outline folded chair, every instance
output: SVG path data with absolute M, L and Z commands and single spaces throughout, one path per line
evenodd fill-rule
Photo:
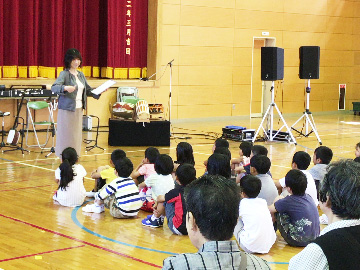
M 51 102 L 41 101 L 29 101 L 27 104 L 28 119 L 27 123 L 26 140 L 26 145 L 29 147 L 38 147 L 42 150 L 47 149 L 53 149 L 54 145 L 54 136 L 56 131 L 55 126 L 53 115 L 53 106 Z M 41 144 L 39 140 L 37 127 L 46 127 L 46 135 L 45 142 Z M 30 125 L 31 125 L 34 133 L 37 144 L 31 145 L 28 144 L 28 141 Z M 48 121 L 34 121 L 35 115 L 43 111 L 44 115 L 48 112 Z M 45 148 L 50 138 L 52 135 L 52 146 L 48 148 Z M 34 113 L 34 118 L 33 116 Z

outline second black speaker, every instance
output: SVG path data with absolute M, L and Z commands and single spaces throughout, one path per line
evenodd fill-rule
M 303 46 L 299 48 L 299 56 L 300 60 L 299 69 L 299 75 L 300 79 L 319 79 L 319 73 L 320 51 L 320 47 L 318 46 Z
M 261 80 L 265 81 L 269 81 L 282 80 L 284 77 L 284 49 L 276 47 L 261 47 Z

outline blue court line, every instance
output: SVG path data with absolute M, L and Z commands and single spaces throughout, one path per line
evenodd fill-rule
M 0 157 L 0 160 L 3 160 L 9 162 L 15 162 L 12 160 L 10 160 L 3 158 Z
M 84 226 L 78 221 L 77 216 L 76 217 L 77 212 L 81 206 L 75 207 L 71 214 L 71 217 L 74 223 L 79 227 L 89 233 L 100 238 L 119 244 L 127 246 L 145 250 L 155 252 L 162 253 L 170 255 L 179 255 L 176 253 L 168 252 L 154 249 L 138 246 L 119 241 L 102 235 L 90 230 Z M 88 202 L 87 200 L 85 203 Z
M 141 249 L 153 252 L 155 252 L 172 255 L 178 255 L 178 253 L 175 253 L 158 250 L 139 246 L 134 245 L 123 242 L 104 236 L 93 231 L 92 231 L 81 224 L 77 218 L 77 211 L 83 206 L 79 206 L 74 208 L 71 214 L 71 217 L 74 223 L 79 227 L 89 233 L 100 238 L 119 244 L 127 246 Z M 270 264 L 283 264 L 281 265 L 290 264 L 287 262 L 267 262 Z M 85 204 L 92 200 L 84 201 L 84 205 Z

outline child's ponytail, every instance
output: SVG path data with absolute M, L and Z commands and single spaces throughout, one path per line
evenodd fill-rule
M 78 158 L 76 151 L 74 148 L 68 147 L 62 152 L 62 161 L 63 161 L 59 167 L 60 169 L 60 180 L 58 189 L 61 189 L 66 190 L 66 188 L 70 182 L 74 179 L 75 174 L 74 174 L 72 166 L 75 164 Z

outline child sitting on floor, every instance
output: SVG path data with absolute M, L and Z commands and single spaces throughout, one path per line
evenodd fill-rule
M 294 154 L 292 161 L 291 168 L 300 170 L 305 174 L 307 181 L 307 186 L 305 192 L 306 193 L 310 195 L 310 197 L 312 197 L 314 202 L 317 207 L 318 203 L 317 194 L 315 183 L 315 182 L 311 174 L 307 171 L 306 170 L 310 164 L 311 160 L 311 158 L 309 154 L 303 151 L 299 151 Z M 286 186 L 285 182 L 285 178 L 280 179 L 280 180 L 275 182 L 275 184 L 278 189 L 283 196 L 287 196 L 288 194 L 287 190 L 282 191 Z
M 114 180 L 114 179 L 118 177 L 115 175 L 115 162 L 120 159 L 126 157 L 126 153 L 122 150 L 120 149 L 116 149 L 111 153 L 110 166 L 108 165 L 98 167 L 98 169 L 93 171 L 91 174 L 91 179 L 92 177 L 95 181 L 94 187 L 92 191 L 88 192 L 86 192 L 86 196 L 89 197 L 94 197 L 95 193 L 99 191 L 106 183 L 106 182 L 110 182 Z
M 215 153 L 209 157 L 207 164 L 207 171 L 206 173 L 210 175 L 220 175 L 228 179 L 232 178 L 231 177 L 230 157 L 227 155 Z
M 142 205 L 138 190 L 133 180 L 129 177 L 133 169 L 133 163 L 126 157 L 119 160 L 115 162 L 115 172 L 118 177 L 110 183 L 104 186 L 101 191 L 95 194 L 95 203 L 87 205 L 81 209 L 85 212 L 89 212 L 100 213 L 104 211 L 104 206 L 109 209 L 112 217 L 119 218 L 129 218 L 136 217 Z
M 265 200 L 257 197 L 261 189 L 261 181 L 256 177 L 251 175 L 247 175 L 240 180 L 241 194 L 243 198 L 240 202 L 239 209 L 239 219 L 234 231 L 234 234 L 241 248 L 248 253 L 260 253 L 265 254 L 269 252 L 276 239 L 276 234 L 273 227 L 272 218 Z
M 220 138 L 216 139 L 213 145 L 212 149 L 212 153 L 214 153 L 215 149 L 221 147 L 223 147 L 229 149 L 229 142 L 225 139 Z M 204 164 L 206 168 L 207 165 L 207 161 L 209 160 L 205 160 L 203 164 Z
M 236 173 L 235 172 L 234 169 L 240 166 L 245 166 L 249 164 L 250 164 L 250 159 L 252 144 L 252 142 L 244 141 L 243 143 L 242 141 L 239 147 L 239 158 L 235 158 L 231 160 L 231 166 L 232 172 Z
M 263 155 L 256 155 L 251 158 L 250 163 L 250 169 L 251 175 L 255 176 L 261 180 L 261 189 L 258 198 L 261 198 L 266 200 L 268 205 L 272 204 L 274 200 L 278 195 L 277 189 L 271 176 L 267 173 L 270 169 L 271 165 L 271 162 L 269 158 Z
M 74 207 L 82 205 L 84 201 L 86 192 L 83 181 L 86 175 L 86 171 L 82 165 L 76 164 L 78 161 L 78 156 L 75 149 L 71 147 L 67 147 L 69 148 L 64 149 L 61 155 L 62 161 L 61 165 L 56 169 L 55 174 L 55 182 L 59 185 L 57 190 L 53 197 L 54 201 L 58 202 L 61 205 L 65 206 Z
M 308 171 L 312 176 L 315 182 L 317 193 L 317 199 L 319 199 L 319 190 L 320 184 L 323 180 L 326 173 L 327 173 L 326 169 L 328 165 L 331 161 L 333 156 L 333 154 L 332 150 L 328 147 L 324 146 L 319 146 L 321 147 L 316 148 L 314 152 L 313 159 L 314 166 Z
M 159 154 L 160 154 L 158 149 L 154 147 L 148 147 L 145 151 L 145 157 L 142 161 L 133 171 L 130 176 L 134 181 L 137 185 L 143 182 L 146 178 L 152 174 L 156 173 L 155 171 L 154 164 Z
M 286 188 L 291 195 L 284 198 L 279 196 L 275 199 L 273 204 L 269 207 L 270 213 L 275 214 L 277 227 L 285 241 L 292 246 L 305 246 L 319 236 L 320 231 L 319 216 L 317 208 L 312 198 L 307 194 L 305 192 L 307 185 L 307 179 L 305 175 L 301 170 L 293 169 L 286 174 L 285 179 Z
M 143 183 L 139 184 L 139 190 L 145 187 L 150 187 L 152 192 L 152 197 L 156 204 L 157 197 L 160 195 L 164 195 L 172 189 L 174 188 L 174 182 L 171 174 L 173 171 L 174 166 L 172 158 L 168 155 L 164 154 L 160 154 L 157 158 L 155 162 L 155 169 L 156 173 L 149 176 Z M 142 220 L 142 224 L 145 226 L 154 227 L 158 227 L 163 225 L 163 221 L 164 219 L 163 215 L 157 218 L 154 214 Z
M 180 235 L 187 235 L 186 222 L 186 209 L 184 197 L 184 188 L 191 182 L 196 179 L 196 170 L 192 164 L 183 163 L 177 168 L 176 173 L 176 180 L 177 184 L 175 188 L 171 190 L 164 195 L 159 195 L 157 198 L 157 203 L 156 210 L 154 210 L 154 215 L 158 218 L 162 215 L 166 215 L 168 222 L 168 226 L 171 231 L 175 234 Z

